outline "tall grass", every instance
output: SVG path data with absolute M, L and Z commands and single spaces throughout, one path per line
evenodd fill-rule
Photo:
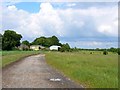
M 118 86 L 118 55 L 110 53 L 109 55 L 104 55 L 99 52 L 94 52 L 94 54 L 90 54 L 90 52 L 86 52 L 68 53 L 61 53 L 49 52 L 51 53 L 46 53 L 46 57 L 47 63 L 56 68 L 69 77 L 73 80 L 81 84 L 85 87 L 96 88 L 117 88 Z

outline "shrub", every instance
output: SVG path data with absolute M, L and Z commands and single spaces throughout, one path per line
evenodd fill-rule
M 120 49 L 118 49 L 118 55 L 120 55 Z
M 68 43 L 65 44 L 64 43 L 60 49 L 58 49 L 62 52 L 66 52 L 64 51 L 69 52 L 70 51 L 70 47 Z
M 61 47 L 60 50 L 61 52 L 65 52 L 65 48 Z
M 107 50 L 103 51 L 103 55 L 107 55 L 109 53 L 106 51 Z
M 92 52 L 89 53 L 92 54 Z

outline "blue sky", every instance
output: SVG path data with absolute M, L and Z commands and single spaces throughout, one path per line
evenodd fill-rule
M 92 6 L 98 7 L 101 8 L 99 7 L 104 7 L 108 6 L 111 7 L 118 4 L 119 3 L 113 2 L 98 2 L 100 3 L 96 2 L 79 2 L 81 3 L 75 2 L 70 2 L 69 4 L 73 5 L 71 7 L 75 9 L 84 8 L 88 8 Z M 41 2 L 19 2 L 21 3 L 16 3 L 15 5 L 18 9 L 22 9 L 27 11 L 31 13 L 35 13 L 39 12 L 39 9 Z M 63 2 L 65 3 L 61 2 L 57 3 L 58 2 L 53 2 L 51 3 L 54 8 L 58 9 L 58 8 L 62 9 L 66 9 L 69 7 L 66 7 L 66 4 L 68 4 L 68 2 Z M 75 4 L 77 5 L 74 5 Z
M 40 7 L 39 9 L 40 5 L 40 3 L 36 2 L 20 2 L 22 3 L 18 3 L 14 5 L 19 9 L 22 9 L 31 13 L 35 13 L 39 12 Z
M 7 4 L 3 3 L 3 4 L 2 10 L 3 8 L 2 19 L 3 19 L 2 24 L 3 32 L 7 29 L 15 30 L 17 32 L 23 35 L 23 39 L 21 40 L 27 40 L 32 41 L 37 37 L 44 36 L 49 37 L 53 35 L 56 35 L 60 40 L 60 42 L 65 43 L 69 43 L 71 47 L 88 48 L 97 48 L 116 47 L 118 46 L 117 42 L 118 36 L 118 13 L 117 8 L 118 10 L 117 2 L 71 2 L 73 3 L 67 2 L 53 2 L 49 3 L 37 2 L 20 2 L 18 3 Z

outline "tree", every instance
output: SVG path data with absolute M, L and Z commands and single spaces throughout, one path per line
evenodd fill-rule
M 118 48 L 118 52 L 117 50 L 118 55 L 120 55 L 120 48 Z
M 108 50 L 111 52 L 117 53 L 117 48 L 112 47 Z
M 53 45 L 57 45 L 61 46 L 61 43 L 59 43 L 59 40 L 56 36 L 48 37 L 47 38 L 42 36 L 42 37 L 37 38 L 31 43 L 34 45 L 40 45 L 44 46 L 49 47 Z
M 70 49 L 70 47 L 68 43 L 65 44 L 66 50 L 67 51 L 71 50 Z
M 46 40 L 46 38 L 44 37 L 38 37 L 40 38 L 36 38 L 32 43 L 34 45 L 43 45 L 44 47 Z
M 47 37 L 44 45 L 47 47 L 49 47 L 53 45 L 51 37 L 48 37 L 48 39 Z
M 2 48 L 2 34 L 0 34 L 0 51 Z
M 29 41 L 25 40 L 26 41 L 22 41 L 22 44 L 29 46 L 30 46 L 30 45 Z
M 52 45 L 59 45 L 59 40 L 56 36 L 52 36 L 51 39 Z
M 60 45 L 59 40 L 56 36 L 54 36 L 46 38 L 45 46 L 49 47 L 53 45 Z
M 109 54 L 108 53 L 107 50 L 104 50 L 103 53 L 105 55 Z
M 70 51 L 70 47 L 68 43 L 64 44 L 63 44 L 60 50 L 61 52 Z
M 18 35 L 15 31 L 10 30 L 6 30 L 3 35 L 2 44 L 2 49 L 5 50 L 12 50 L 14 48 L 19 46 L 20 45 L 20 41 L 22 37 L 19 33 Z
M 96 51 L 99 51 L 101 49 L 97 48 L 96 47 Z

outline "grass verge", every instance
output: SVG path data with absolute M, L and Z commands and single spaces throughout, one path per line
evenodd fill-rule
M 118 55 L 110 53 L 109 55 L 104 55 L 97 52 L 94 52 L 94 54 L 86 53 L 73 52 L 71 53 L 50 52 L 46 53 L 46 59 L 48 64 L 57 69 L 73 80 L 82 85 L 88 88 L 118 88 Z
M 3 51 L 2 54 L 2 62 L 1 66 L 4 67 L 7 65 L 12 63 L 18 60 L 19 60 L 24 57 L 35 54 L 39 54 L 41 52 L 39 51 Z

